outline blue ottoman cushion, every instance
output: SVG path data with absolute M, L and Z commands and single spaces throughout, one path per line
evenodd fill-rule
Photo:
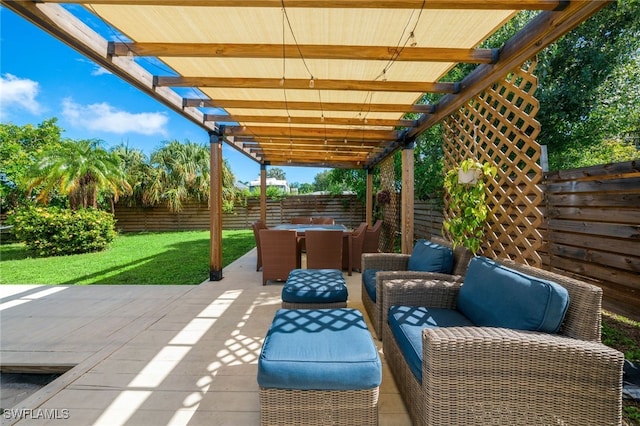
M 422 367 L 423 353 L 422 330 L 426 328 L 473 326 L 473 323 L 458 311 L 451 309 L 404 306 L 391 306 L 389 310 L 388 323 L 397 344 L 413 374 L 419 382 L 422 382 Z
M 505 327 L 505 328 L 554 333 L 559 330 L 569 305 L 569 295 L 565 288 L 554 282 L 535 277 L 510 269 L 484 257 L 476 257 L 471 261 L 457 300 L 457 308 L 477 326 Z
M 291 271 L 285 284 L 282 290 L 282 300 L 291 303 L 323 303 L 346 302 L 348 295 L 347 287 L 341 271 L 336 269 L 296 269 Z
M 372 269 L 368 269 L 363 271 L 362 276 L 362 281 L 367 292 L 367 293 L 373 302 L 376 302 L 376 274 L 379 270 Z
M 357 310 L 349 308 L 337 309 L 281 309 L 277 311 L 263 344 L 258 364 L 258 384 L 264 388 L 308 390 L 355 390 L 372 389 L 378 387 L 382 380 L 382 368 L 378 352 L 361 313 Z

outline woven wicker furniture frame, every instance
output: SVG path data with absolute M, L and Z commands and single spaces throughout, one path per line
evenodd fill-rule
M 446 279 L 462 282 L 462 277 L 466 272 L 469 263 L 472 257 L 472 253 L 463 247 L 457 247 L 454 251 L 454 264 L 452 275 L 438 274 L 428 272 L 408 271 L 409 254 L 386 253 L 362 254 L 362 265 L 363 271 L 369 269 L 380 270 L 376 275 L 376 302 L 370 297 L 363 283 L 361 287 L 361 298 L 365 309 L 370 319 L 377 336 L 380 341 L 383 337 L 382 328 L 382 313 L 383 285 L 385 281 L 397 279 L 429 279 L 433 278 Z M 432 241 L 452 248 L 451 243 L 442 239 L 434 237 Z
M 623 354 L 600 343 L 601 289 L 577 280 L 505 260 L 504 265 L 531 275 L 557 282 L 569 290 L 570 304 L 560 333 L 556 335 L 486 327 L 455 327 L 423 330 L 423 347 L 422 384 L 417 380 L 404 360 L 387 323 L 388 308 L 393 305 L 404 305 L 454 308 L 461 283 L 442 279 L 386 281 L 384 289 L 383 314 L 383 345 L 385 358 L 414 424 L 425 425 L 459 424 L 470 425 L 526 425 L 555 424 L 588 425 L 619 425 L 621 421 L 622 376 Z
M 267 388 L 261 387 L 259 393 L 261 412 L 261 425 L 290 425 L 311 426 L 338 425 L 342 426 L 365 425 L 378 425 L 378 408 L 379 388 L 360 390 L 327 391 L 317 390 L 298 390 Z

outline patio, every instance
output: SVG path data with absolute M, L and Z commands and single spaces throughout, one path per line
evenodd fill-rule
M 255 273 L 256 250 L 251 251 L 224 270 L 224 280 L 208 281 L 198 286 L 59 286 L 2 286 L 0 314 L 2 318 L 1 355 L 3 367 L 13 366 L 30 371 L 44 371 L 43 367 L 74 367 L 65 374 L 13 408 L 25 410 L 21 422 L 12 415 L 15 411 L 3 414 L 3 424 L 50 424 L 31 417 L 44 413 L 59 417 L 49 423 L 118 425 L 129 424 L 250 425 L 259 423 L 260 417 L 257 380 L 257 360 L 263 339 L 275 312 L 280 306 L 282 284 L 261 285 L 261 273 Z M 385 366 L 379 402 L 379 425 L 407 425 L 411 424 L 392 377 Z M 360 273 L 344 274 L 349 290 L 348 306 L 363 310 L 360 298 Z

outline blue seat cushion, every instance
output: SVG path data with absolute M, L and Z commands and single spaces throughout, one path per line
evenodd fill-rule
M 362 281 L 364 285 L 366 291 L 369 296 L 374 303 L 376 302 L 376 274 L 379 270 L 372 269 L 368 269 L 363 271 L 362 276 Z
M 341 271 L 334 269 L 296 269 L 291 271 L 285 284 L 282 290 L 282 300 L 286 302 L 295 303 L 322 303 L 345 302 L 348 297 L 348 292 L 346 284 Z
M 476 257 L 471 261 L 457 300 L 457 308 L 477 326 L 505 327 L 506 328 L 554 333 L 559 330 L 569 305 L 569 295 L 565 288 L 554 282 L 535 277 L 513 270 L 484 257 Z
M 382 371 L 381 362 L 375 345 L 361 313 L 357 309 L 347 308 L 337 309 L 282 309 L 278 310 L 265 338 L 258 362 L 258 384 L 264 388 L 311 390 L 355 390 L 372 389 L 378 387 L 382 380 Z
M 419 307 L 403 306 L 392 306 L 389 310 L 388 323 L 397 344 L 412 372 L 417 379 L 422 383 L 422 369 L 423 353 L 422 330 L 426 328 L 448 327 L 459 326 L 473 326 L 473 323 L 458 311 L 450 309 Z
M 416 242 L 411 255 L 408 261 L 408 270 L 413 271 L 434 272 L 451 274 L 453 267 L 453 250 L 449 247 L 426 240 L 421 239 Z

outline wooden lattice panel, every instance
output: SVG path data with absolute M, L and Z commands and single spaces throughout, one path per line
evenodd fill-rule
M 536 141 L 541 125 L 534 119 L 540 105 L 533 95 L 537 87 L 537 79 L 533 73 L 536 63 L 531 60 L 472 99 L 456 113 L 444 120 L 444 162 L 446 171 L 452 168 L 465 158 L 476 158 L 482 162 L 490 162 L 498 167 L 498 176 L 487 185 L 489 207 L 491 211 L 486 228 L 486 238 L 480 254 L 495 258 L 507 258 L 536 266 L 542 266 L 539 250 L 542 246 L 542 236 L 539 229 L 543 221 L 543 214 L 539 207 L 543 202 L 543 194 L 540 185 L 542 174 L 540 163 L 541 147 Z M 445 219 L 451 213 L 445 208 Z
M 379 249 L 383 252 L 394 252 L 394 247 L 397 228 L 399 207 L 399 202 L 395 186 L 395 179 L 394 156 L 390 156 L 380 163 L 380 168 L 381 190 L 385 190 L 389 191 L 390 197 L 390 202 L 382 208 L 383 216 L 383 224 L 380 237 Z

